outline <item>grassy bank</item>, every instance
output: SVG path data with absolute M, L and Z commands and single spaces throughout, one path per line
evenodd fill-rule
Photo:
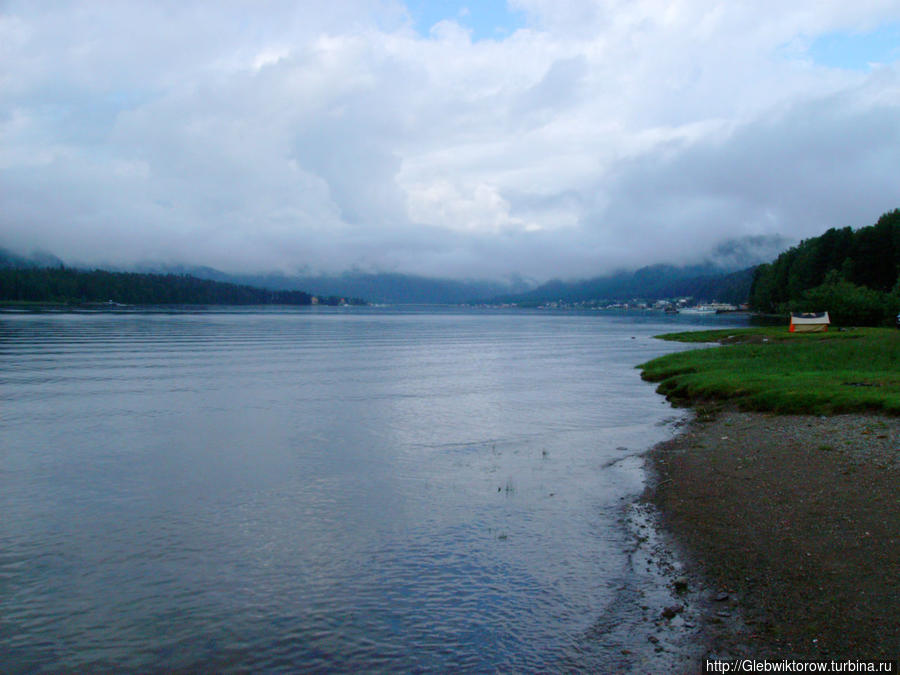
M 719 342 L 721 346 L 666 355 L 641 365 L 643 379 L 659 383 L 657 391 L 673 402 L 727 401 L 744 410 L 765 411 L 794 414 L 827 414 L 858 411 L 873 411 L 900 416 L 900 332 L 895 329 L 865 328 L 837 330 L 816 334 L 792 334 L 784 327 L 759 327 L 755 328 L 677 333 L 658 336 L 662 339 L 689 342 Z

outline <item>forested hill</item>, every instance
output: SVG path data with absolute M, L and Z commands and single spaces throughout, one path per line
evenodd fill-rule
M 312 305 L 312 296 L 305 292 L 296 290 L 271 290 L 201 279 L 187 275 L 114 272 L 97 270 L 83 271 L 61 267 L 34 268 L 0 267 L 0 301 L 9 302 L 84 303 L 113 303 L 140 305 L 163 305 L 167 304 L 190 305 L 251 305 L 266 304 L 289 305 Z M 316 299 L 322 304 L 340 304 L 341 298 L 329 297 Z M 363 304 L 358 299 L 353 304 Z
M 760 265 L 756 270 L 750 292 L 750 304 L 756 311 L 786 313 L 790 311 L 829 311 L 833 321 L 840 324 L 871 325 L 890 323 L 900 308 L 900 208 L 881 216 L 876 224 L 854 230 L 849 227 L 829 230 L 820 236 L 805 240 L 783 253 L 773 263 Z

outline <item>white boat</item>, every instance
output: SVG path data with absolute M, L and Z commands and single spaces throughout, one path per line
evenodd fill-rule
M 712 314 L 724 312 L 734 311 L 738 309 L 736 306 L 725 303 L 714 302 L 687 308 L 682 308 L 680 312 L 691 314 Z

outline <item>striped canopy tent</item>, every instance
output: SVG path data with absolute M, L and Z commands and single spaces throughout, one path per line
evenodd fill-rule
M 817 313 L 792 313 L 790 323 L 789 332 L 825 332 L 830 322 L 828 311 Z

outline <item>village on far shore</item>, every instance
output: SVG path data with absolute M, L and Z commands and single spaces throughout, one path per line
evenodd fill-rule
M 567 309 L 572 310 L 626 310 L 659 311 L 670 314 L 715 314 L 752 311 L 747 303 L 738 305 L 714 301 L 710 302 L 699 301 L 692 297 L 680 297 L 661 299 L 652 301 L 639 298 L 633 298 L 627 301 L 617 301 L 602 299 L 595 299 L 576 301 L 559 300 L 538 302 L 516 302 L 493 304 L 479 304 L 478 307 L 487 308 Z

